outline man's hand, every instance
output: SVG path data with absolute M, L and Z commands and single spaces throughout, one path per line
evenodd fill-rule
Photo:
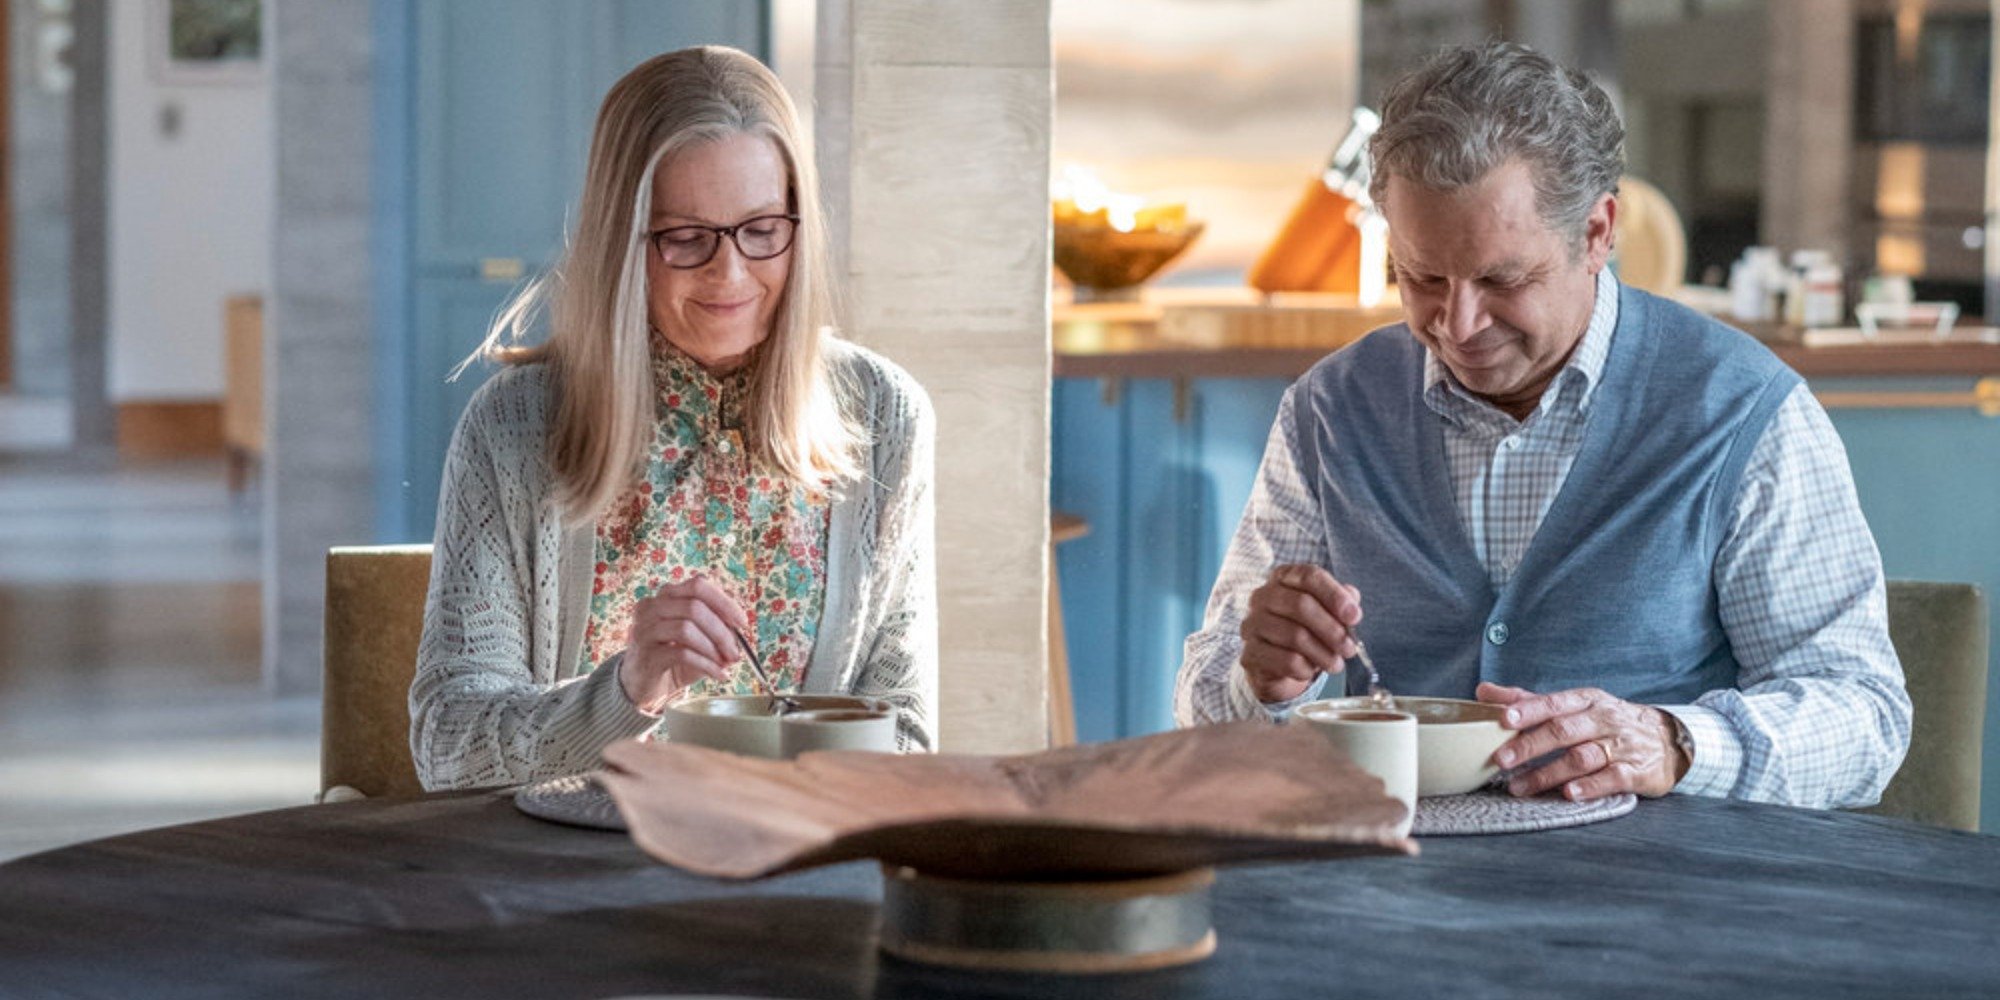
M 1240 631 L 1244 643 L 1240 661 L 1254 693 L 1264 702 L 1282 702 L 1302 694 L 1320 672 L 1339 673 L 1345 659 L 1357 653 L 1348 629 L 1362 619 L 1359 590 L 1341 583 L 1322 567 L 1291 563 L 1274 569 L 1266 583 L 1252 592 Z
M 1560 786 L 1563 796 L 1573 801 L 1585 801 L 1630 791 L 1649 798 L 1665 795 L 1678 783 L 1690 764 L 1675 742 L 1675 722 L 1662 709 L 1623 701 L 1591 687 L 1538 695 L 1523 689 L 1481 682 L 1476 693 L 1480 701 L 1510 706 L 1502 725 L 1521 732 L 1496 752 L 1493 760 L 1503 768 L 1516 767 L 1552 754 L 1560 754 L 1537 768 L 1515 775 L 1509 782 L 1510 793 L 1529 797 Z

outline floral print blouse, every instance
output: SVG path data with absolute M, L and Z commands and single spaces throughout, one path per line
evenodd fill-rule
M 749 387 L 748 366 L 718 378 L 686 355 L 657 341 L 652 361 L 657 400 L 655 429 L 644 478 L 600 515 L 596 526 L 594 583 L 583 649 L 586 670 L 625 649 L 633 605 L 656 594 L 663 585 L 704 575 L 738 603 L 750 621 L 749 637 L 780 690 L 797 690 L 803 682 L 824 601 L 830 496 L 755 467 L 743 445 L 740 412 Z M 705 678 L 690 686 L 681 697 L 760 692 L 748 660 L 738 659 L 725 686 Z

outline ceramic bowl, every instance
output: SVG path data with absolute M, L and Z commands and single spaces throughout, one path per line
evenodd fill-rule
M 774 698 L 759 696 L 720 696 L 690 699 L 672 704 L 662 716 L 661 732 L 668 740 L 713 748 L 754 757 L 779 759 L 781 749 L 777 707 Z M 798 711 L 852 709 L 894 712 L 893 706 L 883 700 L 837 695 L 793 695 Z
M 788 761 L 803 753 L 826 750 L 844 750 L 895 753 L 897 746 L 897 717 L 895 712 L 858 709 L 821 709 L 789 712 L 779 718 L 780 756 Z
M 1418 719 L 1418 797 L 1466 793 L 1484 786 L 1499 772 L 1490 755 L 1514 735 L 1500 725 L 1504 708 L 1471 700 L 1399 696 L 1395 698 L 1397 710 L 1410 713 Z M 1368 697 L 1347 697 L 1311 702 L 1332 709 L 1370 708 Z

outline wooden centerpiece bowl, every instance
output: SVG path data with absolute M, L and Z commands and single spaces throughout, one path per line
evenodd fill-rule
M 1097 216 L 1081 216 L 1074 219 L 1057 219 L 1054 224 L 1053 255 L 1055 266 L 1078 287 L 1078 301 L 1111 299 L 1135 296 L 1137 287 L 1183 253 L 1205 229 L 1203 222 L 1193 221 L 1124 230 L 1115 228 Z

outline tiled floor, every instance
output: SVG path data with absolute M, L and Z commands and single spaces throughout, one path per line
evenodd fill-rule
M 317 786 L 318 699 L 273 700 L 261 691 L 259 676 L 259 516 L 253 494 L 230 496 L 220 460 L 116 467 L 58 455 L 0 458 L 0 859 L 134 829 L 309 802 Z

